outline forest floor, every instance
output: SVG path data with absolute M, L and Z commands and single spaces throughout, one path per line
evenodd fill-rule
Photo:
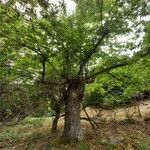
M 102 116 L 99 119 L 99 129 L 97 129 L 97 134 L 94 132 L 88 122 L 82 121 L 82 130 L 84 135 L 84 139 L 80 142 L 76 144 L 72 143 L 73 144 L 63 144 L 60 139 L 61 133 L 62 133 L 63 119 L 60 119 L 59 126 L 59 130 L 57 135 L 51 135 L 50 131 L 52 119 L 43 117 L 39 118 L 31 118 L 29 117 L 15 125 L 0 126 L 0 149 L 3 150 L 150 150 L 150 109 L 149 104 L 144 105 L 140 104 L 139 106 L 142 117 L 137 113 L 139 113 L 137 107 L 123 108 L 113 110 L 106 110 L 100 111 L 99 109 L 87 108 L 88 114 L 92 117 L 98 114 Z M 84 112 L 81 112 L 81 115 L 84 116 Z

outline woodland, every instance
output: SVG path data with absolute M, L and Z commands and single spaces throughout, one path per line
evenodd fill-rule
M 75 7 L 72 11 L 68 11 L 68 1 L 61 0 L 56 3 L 52 0 L 2 0 L 0 3 L 0 149 L 32 149 L 47 150 L 51 149 L 86 150 L 106 149 L 129 150 L 150 150 L 150 0 L 69 0 Z

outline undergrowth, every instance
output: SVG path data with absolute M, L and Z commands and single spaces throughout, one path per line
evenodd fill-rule
M 132 120 L 124 120 L 123 123 L 112 122 L 108 123 L 104 121 L 100 128 L 100 129 L 97 130 L 97 137 L 94 133 L 89 124 L 83 124 L 82 126 L 84 130 L 84 140 L 76 144 L 75 143 L 67 144 L 63 144 L 60 138 L 62 130 L 61 131 L 62 126 L 58 127 L 60 128 L 58 135 L 51 135 L 50 130 L 50 119 L 48 118 L 26 118 L 26 119 L 20 122 L 19 124 L 11 126 L 6 126 L 0 129 L 0 149 L 4 149 L 27 150 L 52 150 L 50 149 L 57 150 L 112 150 L 120 150 L 124 149 L 126 150 L 130 149 L 137 150 L 149 150 L 150 148 L 150 137 L 149 133 L 150 129 L 150 122 L 147 121 L 142 123 L 135 122 Z

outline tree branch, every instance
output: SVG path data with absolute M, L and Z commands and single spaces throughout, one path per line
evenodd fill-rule
M 86 111 L 85 107 L 83 107 L 83 110 L 86 116 L 87 116 L 87 120 L 88 120 L 92 128 L 96 135 L 97 136 L 98 136 L 97 133 L 96 129 L 94 125 L 95 124 L 93 124 L 91 119 Z M 96 123 L 96 125 L 97 125 L 97 124 Z
M 89 78 L 93 78 L 98 75 L 109 71 L 116 68 L 122 67 L 128 65 L 128 62 L 123 62 L 125 63 L 115 64 L 115 65 L 104 68 L 103 68 L 100 70 L 94 73 L 87 77 L 86 76 L 86 80 L 91 79 Z
M 102 68 L 98 71 L 86 77 L 85 80 L 88 80 L 95 77 L 100 74 L 110 71 L 110 70 L 126 66 L 130 64 L 132 64 L 136 62 L 142 58 L 150 54 L 150 48 L 149 46 L 144 54 L 142 50 L 142 52 L 138 52 L 135 57 L 127 61 L 123 61 L 119 63 L 113 64 L 115 65 L 110 66 L 103 68 L 105 67 Z
M 90 118 L 90 120 L 88 118 L 84 117 L 80 117 L 80 120 L 84 120 L 90 122 L 90 121 L 93 122 L 96 126 L 98 129 L 99 127 L 98 123 L 93 119 L 95 118 Z
M 84 67 L 88 61 L 89 61 L 93 54 L 97 52 L 97 48 L 99 47 L 99 44 L 100 46 L 106 36 L 109 34 L 109 30 L 107 25 L 105 24 L 104 28 L 103 26 L 103 30 L 102 34 L 97 41 L 93 48 L 93 50 L 92 48 L 82 61 L 79 68 L 78 76 L 80 76 L 82 73 Z
M 39 23 L 40 26 L 46 31 L 49 36 L 50 37 L 54 40 L 56 40 L 56 39 L 53 34 L 49 31 L 47 27 L 44 27 L 46 26 L 42 23 Z M 66 49 L 64 45 L 64 44 L 57 40 L 57 41 L 59 44 L 60 45 L 65 49 Z

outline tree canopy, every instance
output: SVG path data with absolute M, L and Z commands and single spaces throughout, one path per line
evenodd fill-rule
M 98 81 L 105 80 L 110 87 L 112 82 L 109 76 L 113 77 L 117 76 L 121 77 L 120 80 L 124 79 L 123 73 L 126 66 L 129 71 L 132 64 L 133 71 L 136 73 L 140 70 L 141 66 L 146 67 L 144 74 L 140 80 L 140 76 L 137 74 L 139 82 L 137 82 L 136 75 L 131 81 L 147 86 L 144 82 L 145 75 L 149 73 L 149 68 L 150 39 L 149 41 L 150 25 L 148 24 L 150 3 L 146 0 L 133 0 L 129 1 L 125 0 L 85 0 L 75 1 L 76 5 L 76 9 L 70 14 L 68 13 L 65 2 L 64 0 L 60 1 L 57 5 L 47 0 L 25 1 L 8 0 L 0 3 L 0 59 L 0 78 L 3 80 L 1 84 L 2 88 L 10 86 L 18 87 L 24 86 L 27 91 L 30 92 L 29 87 L 34 91 L 34 87 L 40 86 L 37 91 L 44 90 L 43 85 L 49 85 L 47 88 L 55 90 L 59 92 L 59 87 L 63 86 L 63 98 L 65 102 L 65 118 L 64 137 L 69 140 L 79 138 L 80 125 L 79 120 L 80 107 L 85 90 L 84 88 L 87 83 L 94 82 L 94 79 L 98 76 Z M 70 113 L 69 106 L 74 107 L 74 113 Z M 44 96 L 47 98 L 51 97 L 52 93 Z M 69 119 L 69 113 L 73 114 Z M 122 68 L 119 70 L 113 70 L 113 69 Z M 126 76 L 133 76 L 130 73 Z M 72 100 L 76 102 L 73 105 Z M 129 86 L 126 91 L 131 88 Z M 13 91 L 17 94 L 16 90 Z

